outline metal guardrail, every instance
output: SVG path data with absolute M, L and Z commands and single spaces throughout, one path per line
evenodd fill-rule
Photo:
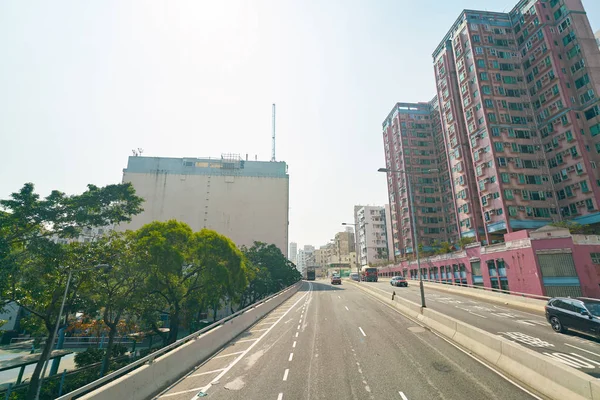
M 81 344 L 89 345 L 108 344 L 108 337 L 98 337 L 74 336 L 64 337 L 64 344 L 74 345 Z M 36 339 L 31 337 L 27 338 L 11 338 L 10 345 L 31 342 Z M 131 344 L 135 341 L 132 339 L 119 337 L 114 339 L 115 344 L 131 343 Z M 40 340 L 40 345 L 45 344 L 46 340 L 48 340 L 48 337 L 41 337 Z M 57 343 L 59 340 L 59 338 L 55 338 L 54 342 Z
M 77 396 L 85 394 L 113 380 L 114 380 L 147 363 L 151 364 L 155 358 L 159 357 L 180 346 L 223 324 L 228 321 L 272 299 L 302 282 L 302 280 L 268 297 L 241 310 L 181 339 L 130 364 L 99 379 L 81 387 L 54 400 L 71 400 Z
M 494 292 L 511 295 L 522 297 L 526 297 L 534 299 L 545 300 L 551 299 L 551 297 L 544 296 L 527 293 L 517 292 L 500 289 L 493 288 L 489 287 L 464 284 L 463 283 L 459 284 L 449 283 L 445 284 L 440 281 L 427 279 L 423 279 L 424 282 L 439 284 L 444 286 L 448 286 L 465 287 L 486 291 Z M 418 281 L 418 278 L 409 278 L 414 281 Z

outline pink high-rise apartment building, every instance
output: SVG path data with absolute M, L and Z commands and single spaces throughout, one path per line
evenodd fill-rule
M 414 251 L 414 235 L 417 234 L 417 242 L 425 250 L 431 250 L 435 242 L 454 241 L 457 235 L 454 204 L 451 200 L 451 194 L 448 171 L 448 166 L 444 149 L 444 139 L 440 121 L 437 98 L 430 102 L 416 103 L 397 103 L 382 124 L 386 163 L 389 200 L 391 211 L 391 221 L 395 256 L 403 256 Z M 409 199 L 408 178 L 413 190 L 413 204 Z M 413 226 L 413 212 L 416 219 L 416 226 Z
M 504 241 L 504 234 L 523 229 L 537 228 L 554 221 L 571 220 L 584 224 L 600 222 L 600 178 L 597 166 L 600 160 L 600 52 L 580 0 L 521 0 L 510 13 L 464 10 L 434 52 L 433 57 L 441 120 L 443 127 L 456 216 L 456 227 L 462 237 L 471 237 L 488 244 Z

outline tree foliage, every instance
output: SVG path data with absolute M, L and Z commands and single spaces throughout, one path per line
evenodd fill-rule
M 183 223 L 172 220 L 165 222 L 154 222 L 146 225 L 136 232 L 136 236 L 140 263 L 146 267 L 146 291 L 151 301 L 146 302 L 147 307 L 143 314 L 151 321 L 153 314 L 157 320 L 160 313 L 168 309 L 169 318 L 169 333 L 166 339 L 167 343 L 173 343 L 177 338 L 185 304 L 220 304 L 223 299 L 236 299 L 247 284 L 246 271 L 242 254 L 228 238 L 206 228 L 194 234 L 190 227 Z M 151 325 L 159 334 L 158 325 L 152 322 Z
M 557 227 L 568 229 L 571 234 L 600 234 L 600 226 L 586 225 L 580 224 L 576 222 L 572 221 L 562 221 L 558 222 L 555 222 L 550 225 Z
M 243 246 L 242 251 L 250 264 L 254 277 L 247 288 L 242 295 L 240 307 L 243 307 L 278 291 L 300 280 L 302 275 L 296 268 L 293 263 L 286 258 L 279 248 L 272 244 L 268 244 L 261 242 L 255 242 L 250 248 Z
M 129 184 L 109 185 L 101 188 L 90 184 L 84 193 L 77 195 L 68 195 L 54 190 L 50 195 L 43 199 L 35 192 L 33 183 L 26 183 L 20 191 L 12 194 L 8 200 L 0 200 L 0 264 L 2 268 L 0 274 L 0 298 L 14 300 L 32 315 L 39 318 L 47 332 L 53 332 L 56 322 L 69 269 L 79 266 L 70 264 L 72 253 L 67 246 L 58 244 L 52 239 L 56 237 L 73 237 L 79 234 L 84 227 L 102 226 L 122 222 L 130 221 L 131 216 L 142 211 L 141 204 L 143 200 L 135 194 L 133 187 Z M 53 343 L 46 341 L 40 360 L 36 365 L 31 377 L 27 398 L 34 398 L 45 358 L 52 349 Z M 79 287 L 83 281 L 78 274 L 74 274 L 72 288 L 68 295 L 64 314 L 68 316 L 79 297 Z
M 54 332 L 67 281 L 71 277 L 60 325 L 71 335 L 108 335 L 108 344 L 103 352 L 90 350 L 79 358 L 78 364 L 102 361 L 102 365 L 93 373 L 103 375 L 120 364 L 111 358 L 124 351 L 113 343 L 116 336 L 128 333 L 153 331 L 163 337 L 163 343 L 171 343 L 177 340 L 181 326 L 191 327 L 210 310 L 216 315 L 218 309 L 246 306 L 298 281 L 302 276 L 275 245 L 256 242 L 249 248 L 238 249 L 230 239 L 208 228 L 195 233 L 188 225 L 178 221 L 152 222 L 133 232 L 113 233 L 88 243 L 62 243 L 58 238 L 75 238 L 87 227 L 105 226 L 130 221 L 132 216 L 142 211 L 142 199 L 136 196 L 131 184 L 112 185 L 101 187 L 90 185 L 84 193 L 70 196 L 56 190 L 43 199 L 35 192 L 33 184 L 25 184 L 20 191 L 12 194 L 8 200 L 0 200 L 0 300 L 13 300 L 25 310 L 20 327 L 37 338 Z M 41 350 L 40 362 L 36 364 L 25 399 L 34 399 L 44 361 L 55 343 L 47 340 Z M 49 382 L 43 393 L 54 390 Z

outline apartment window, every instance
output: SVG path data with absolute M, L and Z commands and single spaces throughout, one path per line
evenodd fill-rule
M 569 149 L 571 156 L 575 157 L 578 156 L 577 148 L 574 146 Z
M 481 55 L 482 53 L 483 55 L 483 48 L 481 47 L 475 47 L 475 54 Z
M 596 264 L 600 264 L 600 253 L 590 253 L 591 259 L 592 259 L 592 263 Z
M 477 63 L 478 67 L 483 68 L 485 67 L 485 60 L 481 59 L 477 59 Z
M 485 107 L 488 108 L 493 108 L 493 101 L 490 99 L 485 99 L 484 104 L 485 102 Z
M 503 183 L 510 183 L 510 174 L 508 173 L 501 173 L 501 179 Z
M 598 124 L 597 124 L 590 126 L 590 133 L 592 137 L 597 135 L 600 134 L 600 123 Z M 598 148 L 598 144 L 596 144 L 596 148 Z
M 497 121 L 495 113 L 488 113 L 488 118 L 490 122 L 495 122 Z
M 503 142 L 494 142 L 494 146 L 495 150 L 499 152 L 503 152 L 504 150 Z
M 491 94 L 491 90 L 490 86 L 486 85 L 483 85 L 482 88 L 482 93 L 489 95 Z
M 514 199 L 513 191 L 510 189 L 505 189 L 504 191 L 504 195 L 505 199 L 510 200 Z
M 565 136 L 567 140 L 568 142 L 569 140 L 569 142 L 573 140 L 573 136 L 571 131 L 570 130 L 566 132 L 565 131 Z
M 588 185 L 587 180 L 585 180 L 581 182 L 580 185 L 582 192 L 585 193 L 589 192 L 589 188 Z
M 579 78 L 580 79 L 575 80 L 575 85 L 577 89 L 579 89 L 589 83 L 589 78 L 588 74 L 586 74 Z
M 585 202 L 586 206 L 588 211 L 594 210 L 593 200 L 591 199 L 586 199 Z
M 480 72 L 480 78 L 482 81 L 486 81 L 489 80 L 488 75 L 486 72 L 482 72 L 481 74 Z
M 518 214 L 518 212 L 517 207 L 511 206 L 508 207 L 509 216 L 517 216 Z

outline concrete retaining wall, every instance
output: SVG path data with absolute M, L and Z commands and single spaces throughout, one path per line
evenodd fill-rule
M 152 363 L 144 365 L 117 379 L 81 397 L 80 399 L 109 400 L 123 399 L 134 400 L 147 400 L 172 384 L 206 360 L 230 341 L 246 330 L 263 317 L 297 292 L 302 283 L 300 282 L 286 291 L 230 320 L 173 350 L 155 359 Z
M 422 310 L 419 305 L 399 297 L 391 301 L 391 295 L 387 296 L 367 285 L 352 283 L 369 294 L 394 307 L 402 313 L 416 320 L 440 334 L 455 342 L 516 380 L 521 382 L 548 398 L 559 400 L 600 400 L 600 382 L 593 377 L 497 335 L 492 334 L 440 313 L 426 308 Z

